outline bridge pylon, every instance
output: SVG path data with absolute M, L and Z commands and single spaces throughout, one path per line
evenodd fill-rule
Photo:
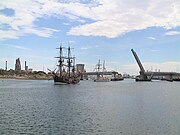
M 140 70 L 139 74 L 140 73 L 139 77 L 136 77 L 136 81 L 151 81 L 151 78 L 147 78 L 149 77 L 145 74 L 145 70 L 138 56 L 134 50 L 132 48 L 131 50 L 138 65 L 140 69 Z

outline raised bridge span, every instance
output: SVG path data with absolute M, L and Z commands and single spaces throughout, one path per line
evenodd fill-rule
M 138 78 L 136 78 L 136 81 L 152 81 L 150 80 L 156 78 L 163 79 L 170 81 L 176 80 L 180 81 L 180 73 L 174 72 L 145 72 L 145 70 L 138 56 L 134 50 L 132 48 L 131 50 L 138 65 L 140 69 L 140 73 L 139 71 L 140 74 Z

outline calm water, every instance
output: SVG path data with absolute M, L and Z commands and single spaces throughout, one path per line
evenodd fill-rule
M 0 80 L 0 135 L 7 134 L 15 135 L 24 134 L 29 134 L 62 135 L 60 134 L 69 135 L 85 135 L 83 134 L 92 135 L 144 135 L 173 135 L 180 134 L 180 82 L 165 82 L 161 81 L 151 82 L 135 82 L 132 80 L 127 80 L 119 82 L 100 82 L 96 83 L 92 81 L 82 81 L 77 85 L 67 85 L 63 86 L 53 85 L 52 81 L 17 80 L 16 80 Z

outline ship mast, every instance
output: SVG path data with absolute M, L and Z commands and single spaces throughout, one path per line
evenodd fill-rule
M 62 54 L 63 56 L 62 51 L 62 46 L 60 46 L 60 53 L 59 66 L 60 70 L 59 68 L 60 72 L 60 76 L 62 76 L 62 69 L 63 63 Z
M 105 59 L 103 62 L 103 72 L 102 76 L 103 76 L 106 69 L 105 66 Z
M 99 59 L 97 66 L 97 71 L 100 72 L 100 68 L 101 64 L 100 65 L 100 61 Z
M 70 69 L 71 65 L 71 61 L 72 63 L 71 58 L 71 51 L 69 46 L 68 49 L 68 62 L 67 60 L 68 64 L 68 74 L 70 79 L 70 71 L 71 67 Z
M 74 76 L 75 73 L 75 55 L 73 58 L 73 69 L 72 70 Z
M 67 48 L 64 49 L 67 49 L 68 50 L 67 55 L 68 56 L 63 56 L 63 49 L 64 47 L 61 46 L 58 48 L 55 49 L 59 49 L 59 57 L 55 57 L 55 58 L 59 58 L 58 63 L 57 67 L 58 66 L 59 67 L 58 71 L 59 69 L 58 73 L 59 71 L 59 76 L 62 76 L 63 68 L 65 65 L 67 68 L 68 77 L 70 78 L 71 74 L 71 68 L 74 75 L 75 67 L 75 57 L 72 57 L 71 55 L 71 51 L 72 47 L 71 49 L 70 46 Z M 67 59 L 67 64 L 64 64 L 64 59 Z
M 72 67 L 72 71 L 74 75 L 75 67 L 75 57 L 72 57 L 71 54 L 71 49 L 74 49 L 69 47 L 71 46 L 69 46 L 68 49 L 68 55 L 67 60 L 68 58 L 67 63 L 68 71 L 68 75 L 70 78 L 71 69 Z
M 79 76 L 75 76 L 75 59 L 74 55 L 72 58 L 71 53 L 71 49 L 74 49 L 70 47 L 70 46 L 66 48 L 61 46 L 61 44 L 59 48 L 55 48 L 59 50 L 59 56 L 54 58 L 58 58 L 58 62 L 57 67 L 58 65 L 58 70 L 55 74 L 54 72 L 54 76 L 53 76 L 55 84 L 57 83 L 58 84 L 75 84 L 79 82 L 80 81 Z M 64 56 L 63 53 L 64 49 L 68 50 L 67 51 Z
M 63 58 L 63 54 L 62 50 L 63 52 L 62 48 L 64 47 L 61 46 L 58 48 L 55 49 L 59 49 L 59 57 L 55 57 L 55 58 L 59 58 L 58 63 L 60 64 L 56 65 L 60 68 L 58 69 L 59 71 L 59 75 L 62 76 L 62 69 L 64 60 Z

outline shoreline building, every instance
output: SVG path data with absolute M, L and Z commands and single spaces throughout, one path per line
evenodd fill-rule
M 26 61 L 25 62 L 25 71 L 28 71 L 28 67 Z
M 85 79 L 84 78 L 83 74 L 85 71 L 84 66 L 86 65 L 82 64 L 76 64 L 76 68 L 77 72 L 81 73 L 82 75 L 81 76 L 81 80 Z
M 7 62 L 6 60 L 5 67 L 6 72 L 7 70 Z
M 20 58 L 18 58 L 17 60 L 16 58 L 15 69 L 15 70 L 20 71 L 21 69 L 21 65 Z

